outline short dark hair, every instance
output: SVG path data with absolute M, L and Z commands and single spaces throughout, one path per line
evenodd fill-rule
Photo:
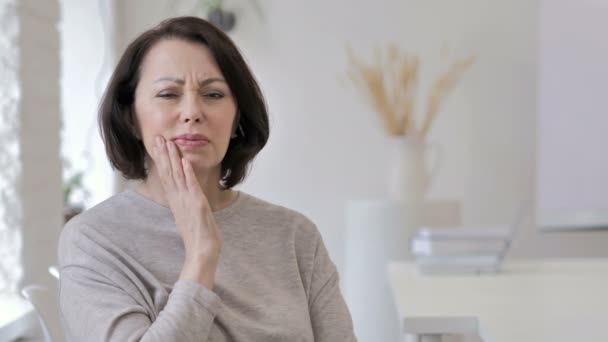
M 180 39 L 190 42 L 203 44 L 210 50 L 235 99 L 237 108 L 234 127 L 238 135 L 231 140 L 226 153 L 221 163 L 220 181 L 223 187 L 229 189 L 243 181 L 247 173 L 250 162 L 265 145 L 269 136 L 269 122 L 267 108 L 263 95 L 256 80 L 238 49 L 228 36 L 209 22 L 197 17 L 177 17 L 162 21 L 159 25 L 141 34 L 129 45 L 118 62 L 101 102 L 98 115 L 100 132 L 105 145 L 106 154 L 113 168 L 119 170 L 126 179 L 144 179 L 148 176 L 145 161 L 146 152 L 144 144 L 137 136 L 134 123 L 134 109 L 135 91 L 140 78 L 141 66 L 144 58 L 153 45 L 164 39 Z

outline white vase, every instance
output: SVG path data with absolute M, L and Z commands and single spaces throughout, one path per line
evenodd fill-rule
M 389 194 L 391 199 L 401 201 L 410 204 L 418 204 L 423 201 L 429 189 L 432 182 L 440 168 L 443 156 L 440 148 L 437 144 L 426 142 L 420 139 L 413 137 L 404 137 L 395 137 L 391 139 L 391 143 L 388 184 Z

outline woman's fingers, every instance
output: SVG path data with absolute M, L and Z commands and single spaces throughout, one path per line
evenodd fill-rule
M 157 167 L 161 182 L 166 192 L 175 193 L 185 191 L 189 192 L 196 197 L 202 198 L 205 203 L 206 200 L 199 181 L 197 178 L 191 163 L 186 159 L 181 157 L 177 147 L 172 141 L 165 141 L 161 136 L 157 136 L 155 145 L 153 159 Z
M 183 191 L 187 189 L 186 184 L 180 153 L 177 147 L 173 141 L 169 141 L 166 143 L 168 150 L 168 156 L 172 171 L 173 180 L 176 185 L 178 189 Z
M 203 193 L 200 185 L 192 167 L 191 163 L 185 158 L 181 158 L 183 168 L 185 177 L 185 182 L 187 187 L 190 192 L 196 195 L 202 195 Z
M 162 137 L 158 136 L 155 138 L 156 142 L 156 155 L 154 159 L 158 172 L 161 182 L 166 191 L 170 191 L 175 186 L 172 175 L 172 170 L 169 158 L 166 143 Z

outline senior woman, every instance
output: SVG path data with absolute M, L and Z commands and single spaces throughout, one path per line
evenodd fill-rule
M 59 242 L 60 282 L 60 314 L 69 341 L 328 341 L 355 341 L 351 318 L 340 291 L 338 274 L 315 225 L 300 213 L 262 200 L 232 188 L 244 180 L 249 163 L 266 144 L 269 133 L 267 110 L 261 91 L 238 49 L 224 33 L 200 18 L 181 17 L 166 20 L 137 37 L 128 47 L 120 59 L 105 93 L 99 112 L 100 127 L 110 163 L 127 178 L 139 181 L 137 186 L 115 195 L 71 220 L 63 229 Z

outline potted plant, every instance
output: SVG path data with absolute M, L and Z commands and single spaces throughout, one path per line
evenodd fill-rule
M 366 99 L 370 107 L 378 116 L 387 135 L 391 141 L 391 165 L 388 171 L 388 189 L 392 198 L 409 203 L 421 203 L 441 163 L 442 155 L 438 145 L 429 143 L 427 137 L 446 98 L 475 61 L 476 55 L 454 61 L 430 86 L 421 120 L 415 114 L 420 68 L 420 60 L 418 56 L 400 52 L 396 45 L 389 45 L 386 54 L 377 49 L 375 63 L 367 63 L 358 58 L 350 48 L 347 49 L 350 69 L 346 71 L 348 78 Z M 433 148 L 436 153 L 435 163 L 428 170 L 427 155 Z

